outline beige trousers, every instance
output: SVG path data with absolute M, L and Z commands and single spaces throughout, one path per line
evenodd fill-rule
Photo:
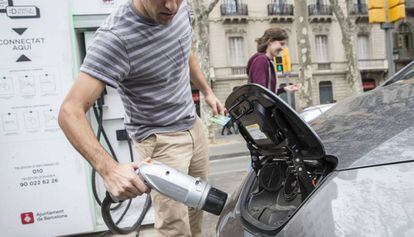
M 163 133 L 155 134 L 140 142 L 136 142 L 135 145 L 142 159 L 149 157 L 165 164 L 181 172 L 189 174 L 194 177 L 199 177 L 207 181 L 208 171 L 208 145 L 207 141 L 200 118 L 197 117 L 194 125 L 192 129 L 183 132 Z M 202 218 L 202 211 L 197 211 L 171 199 L 168 198 L 153 190 L 151 191 L 152 203 L 155 210 L 155 222 L 154 227 L 158 236 L 166 237 L 185 236 L 190 236 L 197 237 L 201 236 Z

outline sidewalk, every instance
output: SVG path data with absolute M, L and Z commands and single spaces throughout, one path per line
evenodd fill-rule
M 226 135 L 216 134 L 214 143 L 210 142 L 209 147 L 209 154 L 210 160 L 213 160 L 234 157 L 239 156 L 250 155 L 249 151 L 247 148 L 246 143 L 244 139 L 240 134 Z

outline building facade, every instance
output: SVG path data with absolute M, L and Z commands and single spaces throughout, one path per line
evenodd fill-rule
M 293 0 L 221 0 L 209 16 L 210 34 L 210 57 L 213 74 L 212 79 L 213 89 L 221 101 L 224 101 L 231 92 L 233 88 L 247 83 L 246 66 L 249 57 L 256 52 L 256 46 L 255 39 L 260 37 L 267 28 L 278 27 L 285 29 L 289 34 L 288 44 L 292 65 L 292 71 L 288 79 L 279 74 L 278 84 L 298 83 L 298 57 Z M 309 0 L 308 5 L 308 17 L 309 21 L 313 76 L 313 99 L 314 105 L 339 101 L 351 95 L 351 90 L 344 78 L 347 68 L 344 49 L 342 45 L 342 36 L 339 24 L 333 13 L 328 0 Z M 374 88 L 383 82 L 387 77 L 388 67 L 385 52 L 385 34 L 378 24 L 368 24 L 367 4 L 365 0 L 354 0 L 350 16 L 356 24 L 356 42 L 354 46 L 356 51 L 364 89 L 366 91 Z M 395 23 L 394 44 L 394 57 L 398 69 L 413 59 L 413 39 L 412 34 L 413 18 L 409 16 L 414 12 L 414 0 L 406 0 L 408 19 Z M 293 98 L 293 103 L 297 102 L 298 98 Z

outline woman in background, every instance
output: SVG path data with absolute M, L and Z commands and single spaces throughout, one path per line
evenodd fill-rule
M 300 85 L 290 85 L 280 88 L 276 89 L 277 83 L 276 74 L 272 60 L 282 51 L 286 43 L 288 36 L 285 30 L 278 28 L 274 27 L 266 30 L 262 37 L 256 40 L 257 44 L 257 52 L 249 59 L 247 67 L 247 73 L 249 78 L 249 82 L 252 83 L 259 84 L 267 88 L 273 92 L 277 94 L 288 92 L 295 92 L 300 89 Z

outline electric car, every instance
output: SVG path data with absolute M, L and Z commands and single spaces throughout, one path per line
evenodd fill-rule
M 341 101 L 308 124 L 284 102 L 265 88 L 258 85 L 246 85 L 233 92 L 226 101 L 226 107 L 237 124 L 251 154 L 251 170 L 247 175 L 239 188 L 229 199 L 219 219 L 216 229 L 217 237 L 251 236 L 414 236 L 414 65 L 412 63 L 397 75 L 375 89 Z

